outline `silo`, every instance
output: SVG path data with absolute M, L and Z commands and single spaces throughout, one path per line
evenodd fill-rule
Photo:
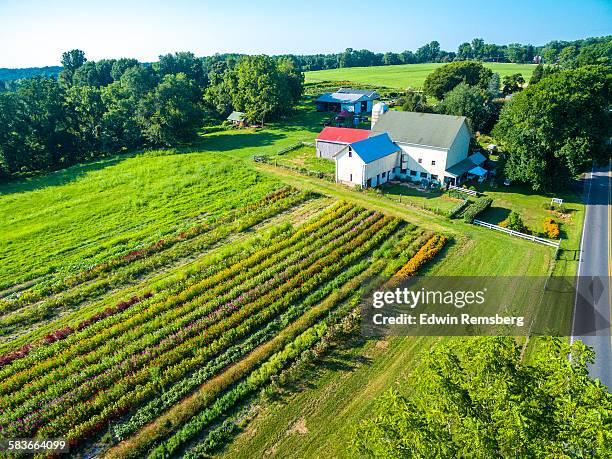
M 371 128 L 373 128 L 376 123 L 381 115 L 386 112 L 387 112 L 389 108 L 388 105 L 383 102 L 378 102 L 373 106 L 372 110 L 371 121 Z

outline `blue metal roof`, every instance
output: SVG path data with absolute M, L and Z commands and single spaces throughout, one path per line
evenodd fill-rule
M 369 100 L 369 96 L 362 94 L 357 94 L 335 93 L 325 93 L 316 99 L 316 102 L 320 102 L 353 104 L 359 102 Z
M 400 149 L 391 139 L 387 133 L 376 135 L 360 141 L 355 142 L 350 145 L 354 152 L 367 164 L 396 152 L 400 150 Z

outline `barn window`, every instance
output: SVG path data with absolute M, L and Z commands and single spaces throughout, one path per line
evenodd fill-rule
M 350 180 L 352 183 L 353 179 L 353 176 L 351 172 L 350 176 Z
M 417 172 L 413 170 L 411 170 L 410 173 L 411 176 L 416 176 L 417 174 Z
M 382 174 L 382 178 L 385 178 L 386 176 L 386 172 L 383 172 Z
M 436 164 L 435 160 L 432 160 L 431 164 L 434 165 Z
M 422 163 L 422 158 L 419 158 L 418 161 L 418 163 Z
M 349 146 L 348 152 L 349 150 L 348 156 L 351 157 L 352 157 L 352 148 Z
M 420 175 L 422 178 L 427 178 L 427 175 L 429 175 L 425 172 L 421 172 Z
M 438 175 L 432 174 L 431 177 L 432 180 L 438 180 Z

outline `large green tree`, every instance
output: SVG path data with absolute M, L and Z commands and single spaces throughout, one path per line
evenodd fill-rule
M 139 102 L 137 117 L 138 121 L 142 128 L 143 135 L 150 145 L 171 146 L 181 141 L 195 136 L 197 129 L 201 126 L 202 118 L 202 113 L 200 105 L 201 91 L 192 79 L 183 73 L 165 75 L 154 91 L 146 94 Z
M 587 367 L 593 360 L 593 352 L 580 341 L 570 345 L 565 339 L 555 338 L 540 340 L 527 361 L 523 357 L 521 346 L 513 337 L 475 337 L 454 339 L 428 353 L 405 387 L 391 390 L 379 399 L 377 411 L 358 426 L 353 442 L 354 452 L 363 457 L 398 458 L 419 458 L 426 457 L 449 458 L 465 457 L 486 458 L 511 457 L 607 457 L 612 456 L 612 396 L 600 382 L 589 378 Z
M 492 134 L 501 141 L 508 155 L 505 172 L 509 178 L 529 183 L 535 190 L 565 184 L 568 178 L 586 169 L 592 160 L 600 160 L 609 157 L 610 117 L 609 107 L 612 101 L 612 73 L 609 67 L 599 66 L 587 66 L 572 70 L 559 71 L 545 77 L 537 84 L 531 85 L 513 97 L 503 110 Z
M 443 98 L 444 94 L 451 90 L 460 83 L 464 82 L 471 86 L 475 86 L 486 89 L 493 72 L 489 69 L 485 68 L 480 62 L 463 61 L 465 62 L 453 62 L 437 68 L 427 76 L 423 86 L 424 92 L 439 99 Z
M 438 105 L 437 110 L 441 113 L 449 115 L 464 116 L 468 118 L 474 131 L 482 131 L 491 116 L 493 111 L 490 105 L 485 91 L 476 87 L 470 86 L 465 83 L 460 83 L 445 95 L 443 102 Z

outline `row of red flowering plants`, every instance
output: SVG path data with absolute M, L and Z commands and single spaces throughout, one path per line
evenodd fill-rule
M 117 377 L 124 377 L 126 387 L 130 387 L 133 382 L 131 377 L 134 373 L 149 374 L 151 360 L 160 355 L 166 360 L 173 355 L 171 363 L 176 363 L 182 359 L 185 352 L 189 352 L 198 336 L 187 341 L 183 340 L 194 334 L 194 330 L 203 332 L 206 326 L 213 324 L 224 315 L 237 309 L 238 305 L 231 303 L 222 310 L 218 310 L 198 323 L 190 325 L 175 335 L 163 341 L 161 350 L 165 352 L 153 352 L 158 349 L 150 349 L 144 354 L 137 354 L 127 361 L 124 360 L 114 368 L 103 373 L 96 379 L 87 381 L 86 387 L 81 387 L 69 394 L 71 397 L 63 397 L 58 405 L 58 400 L 53 400 L 51 411 L 55 414 L 61 414 L 64 421 L 66 414 L 62 412 L 64 407 L 73 406 L 74 402 L 81 401 L 94 389 L 99 391 L 114 384 L 110 392 L 116 392 L 118 384 Z M 250 298 L 245 298 L 244 303 L 253 298 L 259 298 L 262 292 L 259 291 Z M 279 277 L 280 282 L 285 277 Z M 29 398 L 27 405 L 32 402 Z M 79 370 L 80 377 L 83 370 Z M 22 405 L 18 411 L 24 409 Z M 182 345 L 177 346 L 178 342 Z M 296 271 L 295 267 L 291 268 Z M 149 366 L 145 366 L 148 362 Z M 55 385 L 51 388 L 55 389 Z
M 152 319 L 162 322 L 170 323 L 185 312 L 185 308 L 196 298 L 201 302 L 208 299 L 218 297 L 224 292 L 246 283 L 255 273 L 253 269 L 263 270 L 285 256 L 302 240 L 301 247 L 314 241 L 328 230 L 329 225 L 343 222 L 342 218 L 350 218 L 349 211 L 355 212 L 350 205 L 342 204 L 330 209 L 318 219 L 306 225 L 290 237 L 279 241 L 224 269 L 208 271 L 208 276 L 191 285 L 185 285 L 168 295 L 162 293 L 156 294 L 157 302 L 143 310 L 133 309 L 129 315 L 123 315 L 109 320 L 55 346 L 38 350 L 35 354 L 5 370 L 0 370 L 0 394 L 12 393 L 29 380 L 49 373 L 53 368 L 66 366 L 76 358 L 94 350 L 99 352 L 92 358 L 97 359 L 108 339 L 121 335 L 127 331 L 131 331 L 130 339 L 134 337 L 134 330 Z M 183 308 L 176 308 L 183 303 Z
M 155 254 L 165 251 L 179 243 L 193 239 L 203 234 L 218 230 L 214 235 L 218 241 L 233 231 L 242 231 L 257 224 L 270 217 L 312 198 L 314 194 L 307 192 L 301 192 L 290 187 L 284 187 L 265 196 L 261 200 L 228 213 L 211 222 L 201 223 L 177 234 L 169 236 L 145 247 L 132 251 L 106 262 L 101 263 L 87 270 L 53 284 L 40 286 L 21 293 L 19 297 L 12 301 L 4 301 L 0 310 L 0 314 L 9 312 L 23 306 L 40 300 L 52 294 L 56 294 L 75 287 L 87 281 L 113 273 L 119 268 L 129 265 L 135 261 L 145 259 Z M 139 271 L 149 271 L 159 266 L 154 265 L 145 270 L 140 267 Z
M 128 361 L 123 370 L 113 369 L 112 374 L 120 373 L 121 379 L 110 377 L 112 385 L 107 383 L 108 390 L 101 390 L 97 386 L 98 380 L 84 391 L 79 391 L 82 397 L 70 398 L 64 404 L 65 399 L 52 403 L 53 409 L 44 412 L 50 416 L 37 416 L 22 423 L 22 427 L 35 429 L 42 425 L 38 432 L 44 435 L 62 432 L 74 435 L 78 432 L 85 432 L 98 422 L 107 420 L 141 402 L 194 369 L 257 326 L 261 325 L 288 306 L 287 301 L 296 300 L 295 295 L 303 295 L 338 271 L 328 268 L 328 263 L 340 269 L 376 241 L 376 234 L 395 226 L 387 219 L 371 216 L 362 224 L 367 228 L 361 232 L 356 224 L 357 237 L 348 233 L 336 247 L 321 257 L 313 258 L 313 263 L 303 265 L 287 280 L 263 295 L 259 292 L 242 306 L 227 305 L 222 314 L 214 313 L 204 321 L 206 325 L 202 332 L 177 344 L 173 342 L 164 353 L 150 360 L 146 357 L 142 357 L 148 365 L 142 367 L 137 364 L 140 354 L 134 360 Z M 190 336 L 188 331 L 180 332 L 185 336 Z M 88 399 L 93 392 L 97 395 Z M 304 290 L 295 287 L 302 285 Z
M 29 378 L 28 377 L 24 378 L 28 372 L 30 377 L 37 376 L 37 372 L 33 372 L 33 367 L 28 366 L 26 371 L 9 378 L 3 385 L 3 392 L 6 393 L 13 390 L 13 392 L 10 397 L 14 401 L 18 400 L 22 402 L 21 397 L 14 397 L 18 394 L 22 391 L 14 392 L 18 387 L 13 384 L 20 379 L 22 384 L 26 382 Z M 42 375 L 40 372 L 41 369 L 43 373 L 49 375 L 35 381 L 33 384 L 27 384 L 24 389 L 28 396 L 29 395 L 36 395 L 41 387 L 40 382 L 45 380 L 51 383 L 55 381 L 59 378 L 59 375 L 55 373 L 49 374 L 50 367 L 43 365 L 38 367 L 39 370 L 38 375 Z M 81 359 L 76 359 L 74 353 L 65 356 L 67 359 L 59 359 L 61 364 L 62 369 L 66 367 L 66 365 L 75 367 L 82 369 L 81 364 L 83 363 Z M 93 339 L 93 345 L 95 349 L 102 349 L 98 346 L 106 342 L 110 333 L 104 333 L 100 334 L 97 330 L 95 335 L 90 337 L 99 339 Z M 344 206 L 327 215 L 327 221 L 335 220 L 339 212 L 345 212 L 348 206 Z M 134 326 L 134 321 L 129 321 L 123 325 L 128 325 L 124 330 L 133 330 Z M 159 312 L 159 308 L 150 308 L 150 312 L 157 318 Z M 215 279 L 213 276 L 213 285 L 224 278 L 226 273 L 222 273 L 221 278 Z M 257 255 L 261 256 L 263 255 L 265 260 L 269 254 L 267 250 L 262 253 L 256 254 L 255 259 Z M 79 342 L 77 340 L 70 348 L 71 350 L 78 349 Z M 112 350 L 114 346 L 113 345 L 118 343 L 110 343 L 106 345 L 106 349 Z M 56 364 L 58 360 L 57 356 L 47 360 L 47 363 L 55 361 Z M 306 235 L 312 227 L 319 222 L 314 222 L 316 223 L 306 228 Z M 237 265 L 239 271 L 241 271 L 245 264 L 243 263 Z M 100 357 L 100 353 L 93 356 L 95 357 L 94 361 Z M 292 240 L 285 241 L 290 244 L 296 241 Z M 188 297 L 182 296 L 182 299 L 188 299 Z M 221 286 L 227 285 L 226 283 L 222 283 Z M 129 335 L 129 339 L 134 336 Z M 15 378 L 15 376 L 20 376 L 20 378 Z M 272 251 L 276 250 L 273 246 Z M 309 244 L 312 245 L 312 239 Z M 168 306 L 168 302 L 166 302 L 166 306 Z M 170 302 L 171 306 L 174 302 Z M 7 402 L 6 398 L 3 402 Z M 250 261 L 257 261 L 257 259 L 253 260 Z M 176 311 L 175 308 L 172 312 Z M 295 235 L 299 237 L 299 234 Z M 325 231 L 328 231 L 324 228 Z
M 12 395 L 3 402 L 22 403 L 19 411 L 25 410 L 44 395 L 48 395 L 51 390 L 56 393 L 69 383 L 74 384 L 79 380 L 95 376 L 92 370 L 98 373 L 108 368 L 108 366 L 103 365 L 101 360 L 104 355 L 120 346 L 122 350 L 120 354 L 115 354 L 112 360 L 122 362 L 135 352 L 141 351 L 144 347 L 148 346 L 150 350 L 147 356 L 152 358 L 154 353 L 162 352 L 162 346 L 158 345 L 160 338 L 159 332 L 155 336 L 156 340 L 154 343 L 147 334 L 142 341 L 134 341 L 134 328 L 132 327 L 129 337 L 130 341 L 126 343 L 120 342 L 107 343 L 105 348 L 97 348 L 95 353 L 89 355 L 89 362 L 98 364 L 85 367 L 83 359 L 72 360 L 55 372 L 49 372 L 42 378 L 28 385 L 26 389 Z M 255 276 L 249 284 L 241 283 L 241 290 L 234 290 L 230 296 L 220 297 L 212 306 L 218 308 L 225 302 L 234 301 L 234 307 L 241 302 L 234 299 L 240 294 L 240 301 L 245 302 L 248 298 L 255 297 L 273 286 L 265 277 Z M 197 321 L 192 313 L 189 317 L 183 318 L 180 324 L 163 318 L 157 323 L 165 323 L 168 333 L 186 326 L 189 333 L 183 333 L 182 338 L 186 338 L 199 330 L 205 323 L 204 318 Z M 280 282 L 289 269 L 295 271 L 296 256 L 281 259 L 282 263 L 274 267 L 276 273 L 282 268 L 286 269 L 278 278 L 276 283 Z M 348 224 L 344 227 L 326 234 L 321 234 L 319 240 L 324 242 L 334 237 L 340 232 L 348 230 Z M 313 247 L 313 240 L 309 238 L 301 244 Z M 42 393 L 44 382 L 51 387 L 46 393 Z M 196 311 L 201 316 L 210 311 L 210 307 L 205 310 Z M 169 345 L 176 342 L 176 336 L 174 340 L 166 340 L 163 344 Z M 79 374 L 78 379 L 71 375 L 72 369 Z M 252 287 L 252 291 L 245 295 L 245 288 Z M 266 275 L 270 277 L 273 273 L 269 269 Z M 63 381 L 60 383 L 53 383 L 58 379 Z M 348 217 L 356 213 L 352 211 Z M 106 353 L 98 352 L 105 349 Z M 167 339 L 168 334 L 162 336 Z M 176 309 L 171 312 L 176 314 Z M 199 296 L 198 301 L 203 299 Z
M 76 331 L 80 331 L 94 323 L 117 313 L 125 310 L 129 307 L 141 301 L 153 297 L 153 292 L 148 292 L 141 296 L 135 295 L 126 300 L 119 301 L 116 306 L 107 308 L 78 323 L 75 328 L 68 326 L 56 330 L 44 336 L 39 343 L 29 343 L 16 350 L 5 353 L 0 356 L 0 368 L 18 359 L 25 357 L 36 345 L 48 345 L 60 340 L 63 340 Z

